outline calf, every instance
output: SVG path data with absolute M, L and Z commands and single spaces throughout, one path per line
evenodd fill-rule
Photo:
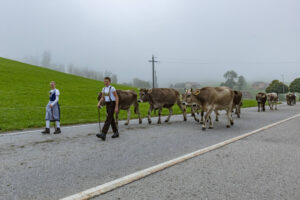
M 290 93 L 286 95 L 286 99 L 287 105 L 290 105 L 291 106 L 296 104 L 296 95 L 292 93 Z
M 118 117 L 120 109 L 123 110 L 127 110 L 127 122 L 126 120 L 125 125 L 129 124 L 131 112 L 130 108 L 133 104 L 135 114 L 137 114 L 139 119 L 139 122 L 141 125 L 142 121 L 140 114 L 139 107 L 139 106 L 137 98 L 137 94 L 135 91 L 131 90 L 116 90 L 117 94 L 119 98 L 119 110 L 116 114 L 116 125 L 118 125 Z M 102 93 L 101 91 L 98 95 L 98 101 L 101 99 Z M 102 103 L 101 101 L 101 106 L 105 105 L 104 104 L 104 100 Z
M 234 90 L 233 92 L 234 92 L 233 106 L 233 110 L 235 107 L 235 113 L 239 119 L 240 117 L 240 112 L 242 104 L 242 92 Z
M 182 107 L 180 98 L 180 94 L 177 90 L 170 88 L 158 88 L 148 89 L 142 88 L 144 89 L 140 89 L 139 96 L 140 94 L 140 102 L 149 102 L 150 106 L 148 112 L 148 123 L 150 124 L 152 123 L 151 118 L 151 113 L 153 109 L 155 110 L 159 110 L 158 113 L 159 116 L 158 120 L 158 124 L 162 123 L 161 122 L 161 116 L 162 108 L 165 108 L 169 109 L 169 113 L 168 117 L 165 121 L 165 123 L 169 121 L 173 112 L 172 106 L 173 108 L 174 104 L 177 104 L 183 113 L 183 117 L 185 122 L 186 120 L 186 112 L 185 108 Z
M 265 103 L 267 99 L 266 93 L 260 92 L 256 95 L 256 99 L 258 106 L 258 111 L 259 113 L 262 108 L 262 111 L 265 111 Z
M 209 128 L 213 128 L 213 125 L 212 120 L 210 120 L 209 119 L 211 114 L 213 111 L 222 110 L 226 110 L 226 114 L 228 121 L 227 128 L 234 124 L 231 114 L 232 112 L 234 93 L 230 88 L 226 87 L 207 87 L 200 89 L 196 89 L 194 92 L 192 89 L 188 91 L 185 97 L 184 102 L 184 103 L 189 104 L 195 104 L 200 106 L 203 112 L 206 112 L 203 124 L 202 125 L 202 129 L 204 130 L 206 129 L 206 125 L 208 120 L 210 121 L 210 124 Z
M 267 93 L 267 100 L 271 111 L 272 110 L 274 109 L 275 106 L 275 110 L 277 110 L 278 96 L 276 93 Z

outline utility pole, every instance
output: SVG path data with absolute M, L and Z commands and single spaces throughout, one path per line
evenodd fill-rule
M 154 55 L 152 55 L 152 60 L 150 60 L 148 61 L 152 63 L 152 84 L 153 82 L 152 87 L 153 88 L 155 88 L 155 63 L 159 61 L 155 60 L 155 59 Z

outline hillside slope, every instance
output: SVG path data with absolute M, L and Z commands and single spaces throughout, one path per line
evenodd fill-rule
M 44 126 L 45 107 L 49 99 L 49 84 L 53 79 L 57 84 L 57 88 L 61 91 L 60 102 L 61 108 L 62 124 L 84 123 L 97 121 L 97 107 L 96 109 L 97 100 L 96 100 L 98 91 L 104 86 L 103 82 L 98 81 L 56 71 L 15 61 L 3 58 L 0 58 L 0 131 L 37 127 Z M 129 87 L 113 84 L 119 89 L 135 89 Z M 104 109 L 102 109 L 102 116 L 104 116 Z

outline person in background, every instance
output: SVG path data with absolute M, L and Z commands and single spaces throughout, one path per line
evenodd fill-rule
M 104 126 L 101 132 L 103 132 L 100 134 L 99 132 L 96 136 L 104 141 L 106 140 L 106 135 L 110 126 L 112 127 L 114 133 L 112 136 L 112 138 L 116 138 L 120 136 L 119 135 L 118 129 L 115 122 L 114 115 L 115 112 L 118 112 L 118 108 L 119 100 L 116 90 L 113 86 L 109 85 L 111 84 L 111 80 L 110 77 L 105 77 L 104 80 L 105 87 L 102 90 L 102 96 L 98 103 L 98 108 L 101 108 L 101 102 L 104 101 L 106 106 L 107 116 Z
M 50 84 L 51 89 L 49 93 L 49 101 L 46 107 L 46 114 L 45 118 L 46 122 L 46 127 L 44 131 L 41 133 L 46 134 L 50 134 L 50 121 L 55 121 L 56 125 L 56 128 L 54 134 L 58 134 L 61 133 L 60 126 L 60 114 L 59 97 L 60 93 L 58 89 L 56 89 L 56 83 L 53 81 L 51 81 Z

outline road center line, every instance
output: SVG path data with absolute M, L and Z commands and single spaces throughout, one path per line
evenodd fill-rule
M 117 179 L 98 186 L 94 187 L 73 195 L 66 197 L 60 200 L 84 200 L 92 198 L 113 190 L 130 183 L 138 180 L 145 177 L 170 167 L 183 162 L 187 160 L 208 152 L 222 147 L 229 144 L 247 137 L 254 134 L 273 127 L 290 120 L 300 117 L 300 114 L 298 114 L 288 118 L 271 124 L 255 130 L 241 135 L 224 141 L 210 146 L 193 152 L 179 157 L 162 163 L 145 169 L 123 177 Z

